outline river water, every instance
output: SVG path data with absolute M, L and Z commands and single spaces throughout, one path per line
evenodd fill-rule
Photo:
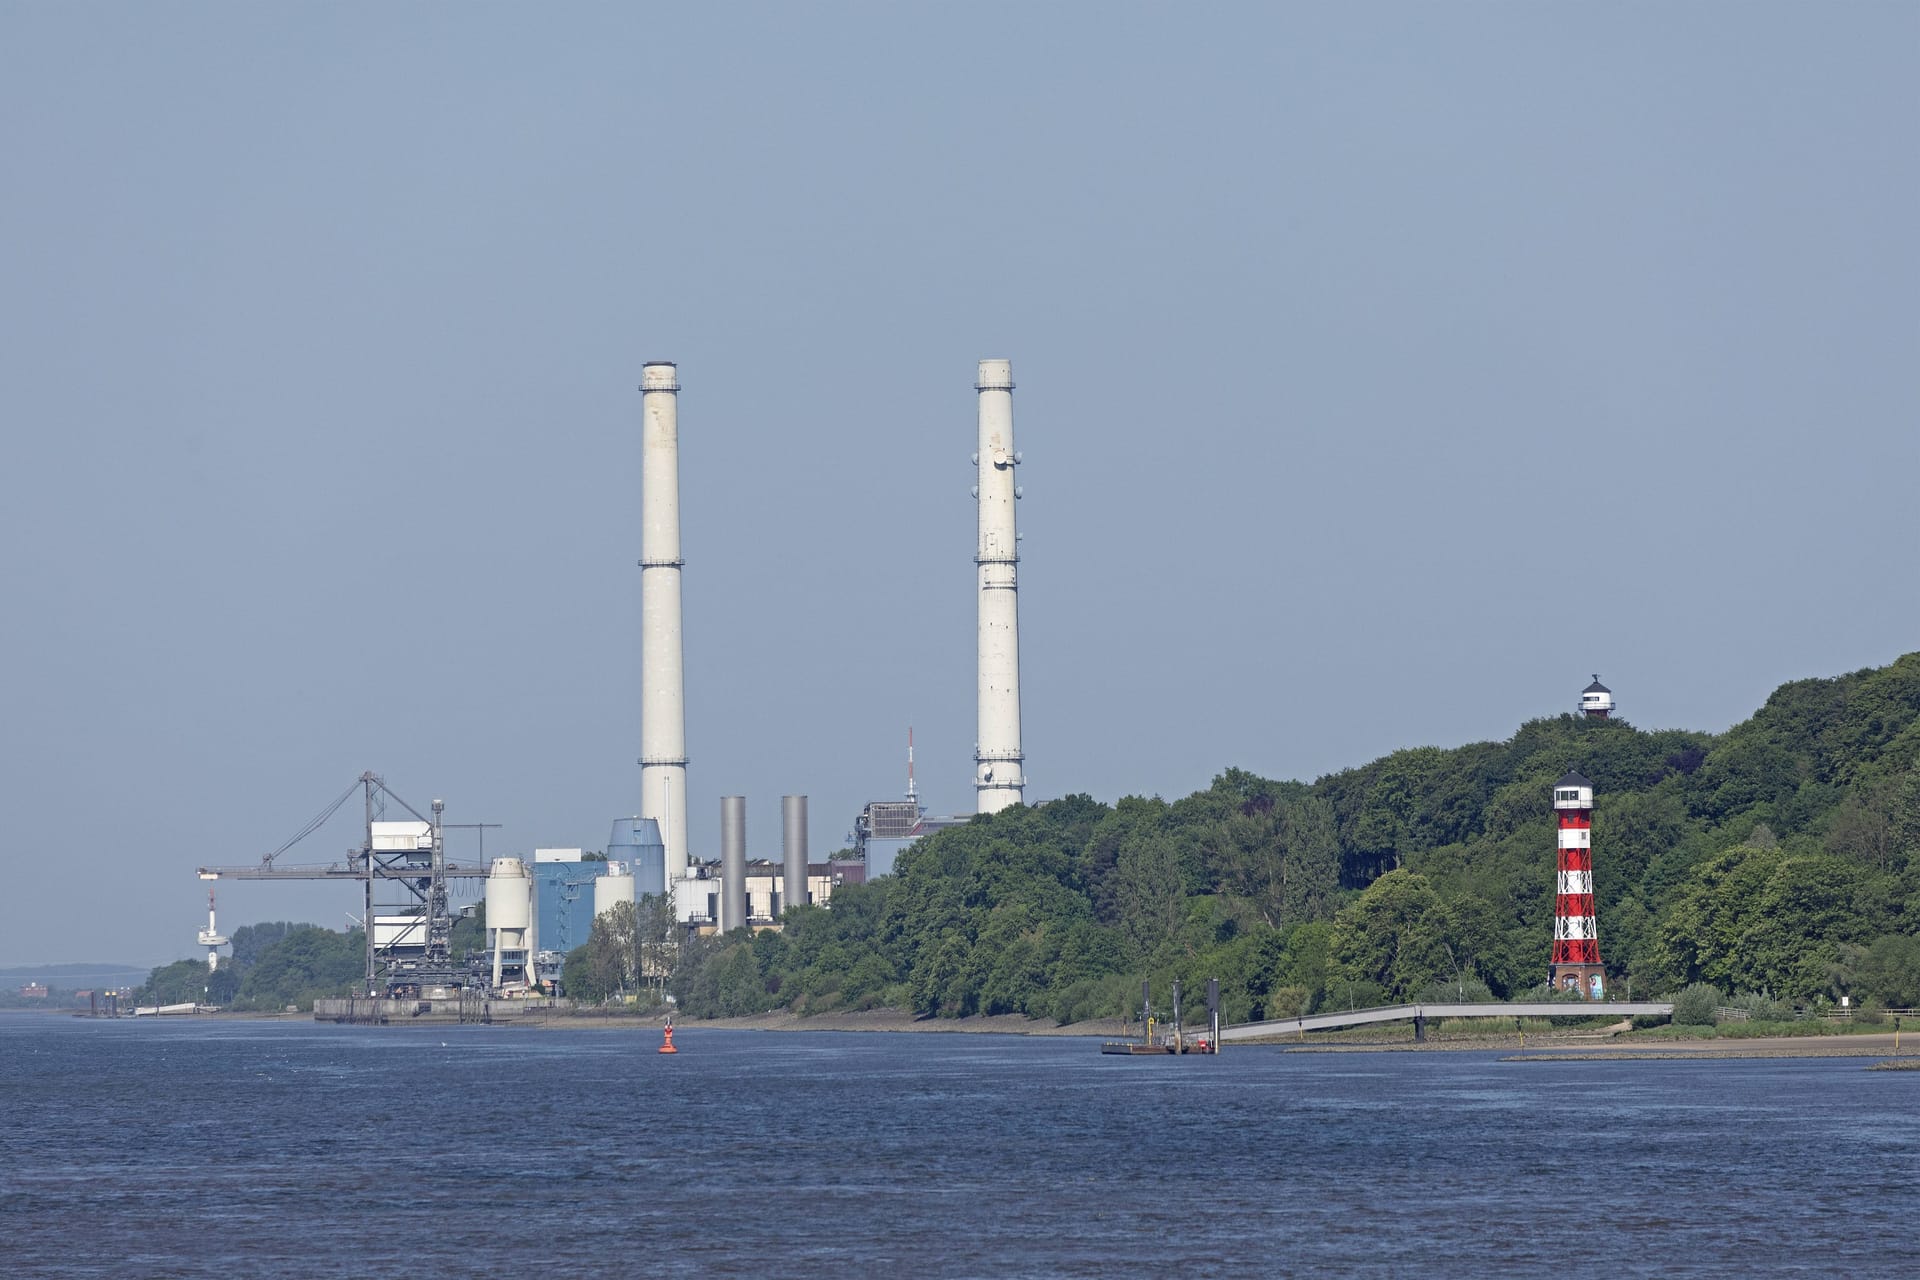
M 1920 1197 L 1920 1073 L 1866 1072 L 1866 1059 L 1508 1063 L 1495 1053 L 1316 1053 L 1236 1046 L 1217 1058 L 1104 1058 L 1087 1039 L 680 1030 L 678 1056 L 659 1056 L 652 1033 L 467 1027 L 362 1029 L 273 1022 L 108 1021 L 0 1016 L 0 1277 L 59 1277 L 772 1275 L 1107 1276 L 1138 1268 L 1194 1275 L 1916 1275 L 1912 1238 Z

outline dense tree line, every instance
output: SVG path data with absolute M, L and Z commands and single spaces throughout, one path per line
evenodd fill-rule
M 1567 716 L 1529 721 L 1508 741 L 1405 750 L 1305 785 L 1228 769 L 1208 789 L 1175 801 L 1130 796 L 1109 806 L 1082 795 L 1008 810 L 926 838 L 901 857 L 894 876 L 836 891 L 831 907 L 790 911 L 785 931 L 713 939 L 683 949 L 670 988 L 687 1011 L 703 1014 L 898 1006 L 937 1017 L 1013 1011 L 1071 1021 L 1123 1012 L 1146 975 L 1158 984 L 1218 976 L 1232 1020 L 1440 993 L 1509 997 L 1538 989 L 1546 977 L 1554 902 L 1553 781 L 1572 768 L 1595 783 L 1595 876 L 1601 943 L 1615 989 L 1668 993 L 1696 983 L 1806 1003 L 1845 995 L 1901 1006 L 1920 1003 L 1920 653 L 1884 668 L 1783 685 L 1752 718 L 1718 736 Z
M 135 997 L 139 1004 L 206 1003 L 244 1011 L 278 1012 L 290 1005 L 309 1010 L 314 999 L 348 995 L 363 989 L 365 969 L 365 935 L 362 930 L 334 931 L 315 925 L 282 921 L 242 926 L 232 934 L 230 951 L 210 973 L 203 959 L 183 960 L 154 969 Z M 472 914 L 455 920 L 450 941 L 453 955 L 460 960 L 487 947 L 483 903 Z
M 232 936 L 232 951 L 211 973 L 203 960 L 183 960 L 155 969 L 135 997 L 139 1004 L 209 1003 L 242 1010 L 279 1011 L 290 1004 L 309 1009 L 315 998 L 350 994 L 364 978 L 365 936 L 359 929 L 339 933 L 316 925 L 271 922 L 240 927 Z

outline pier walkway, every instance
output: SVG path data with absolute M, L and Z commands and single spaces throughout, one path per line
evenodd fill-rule
M 1481 1018 L 1575 1018 L 1671 1015 L 1672 1002 L 1648 1001 L 1527 1001 L 1513 1002 L 1403 1004 L 1225 1026 L 1220 1033 L 1221 1041 L 1251 1040 L 1394 1021 Z

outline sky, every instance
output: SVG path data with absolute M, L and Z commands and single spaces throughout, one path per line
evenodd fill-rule
M 0 4 L 0 725 L 0 963 L 163 962 L 192 955 L 205 904 L 196 866 L 257 863 L 367 769 L 417 807 L 443 796 L 449 822 L 498 822 L 487 855 L 606 843 L 611 820 L 637 809 L 640 366 L 679 362 L 690 807 L 694 853 L 716 856 L 720 795 L 747 795 L 750 853 L 777 851 L 781 794 L 809 794 L 815 856 L 842 846 L 861 803 L 902 792 L 909 725 L 928 806 L 970 812 L 974 729 L 974 366 L 1010 357 L 1022 475 L 1021 656 L 1029 798 L 1189 794 L 1227 766 L 1306 781 L 1404 747 L 1507 738 L 1526 719 L 1568 711 L 1597 671 L 1636 725 L 1721 730 L 1751 714 L 1780 682 L 1883 664 L 1920 645 L 1912 554 L 1920 460 L 1920 6 L 1735 3 L 690 5 Z M 343 927 L 359 896 L 343 886 L 222 882 L 221 926 L 290 918 Z M 359 840 L 344 817 L 283 857 L 323 863 Z

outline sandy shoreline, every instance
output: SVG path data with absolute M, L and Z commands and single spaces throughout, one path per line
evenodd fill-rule
M 1892 1032 L 1859 1035 L 1697 1040 L 1653 1039 L 1637 1040 L 1603 1032 L 1529 1033 L 1523 1041 L 1517 1034 L 1454 1037 L 1414 1044 L 1407 1030 L 1403 1037 L 1345 1040 L 1287 1037 L 1225 1045 L 1224 1056 L 1258 1044 L 1294 1052 L 1331 1053 L 1506 1051 L 1515 1062 L 1792 1058 L 1920 1058 L 1920 1036 L 1904 1034 L 1896 1054 Z M 675 1019 L 681 1032 L 706 1029 L 872 1033 L 1011 1034 L 1106 1040 L 1122 1037 L 1117 1019 L 1060 1026 L 1048 1020 L 1015 1015 L 978 1016 L 958 1019 L 921 1018 L 901 1010 L 888 1009 L 801 1016 L 788 1012 L 718 1019 Z M 542 1026 L 656 1030 L 665 1019 L 586 1015 L 542 1021 Z

